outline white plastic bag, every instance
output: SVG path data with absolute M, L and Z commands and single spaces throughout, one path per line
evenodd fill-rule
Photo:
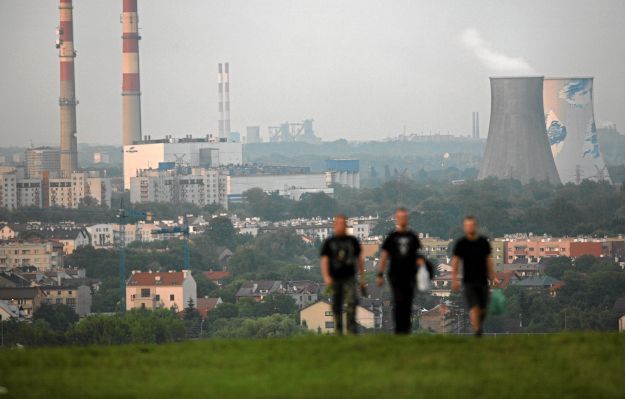
M 417 284 L 418 290 L 422 292 L 429 291 L 431 287 L 431 285 L 429 273 L 426 267 L 424 266 L 419 266 L 419 269 L 417 275 Z

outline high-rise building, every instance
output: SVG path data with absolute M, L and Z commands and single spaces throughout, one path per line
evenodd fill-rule
M 213 168 L 209 169 L 201 168 L 176 168 L 173 164 L 170 169 L 163 168 L 140 171 L 137 177 L 130 177 L 130 197 L 131 203 L 153 202 L 180 203 L 189 203 L 201 206 L 217 204 L 227 208 L 227 197 L 226 193 L 228 176 L 227 172 Z
M 52 176 L 58 176 L 60 172 L 60 152 L 58 148 L 44 147 L 40 147 L 36 148 L 28 148 L 26 151 L 25 173 L 27 178 L 42 178 L 42 172 L 47 171 Z

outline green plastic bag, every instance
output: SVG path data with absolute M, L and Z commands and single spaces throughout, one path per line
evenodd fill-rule
M 494 316 L 501 315 L 506 312 L 506 308 L 505 297 L 501 289 L 494 289 L 491 294 L 489 309 L 489 314 Z

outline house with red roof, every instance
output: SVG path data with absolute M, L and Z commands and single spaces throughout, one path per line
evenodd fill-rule
M 126 310 L 138 308 L 152 310 L 158 308 L 162 308 L 173 309 L 179 312 L 183 311 L 187 307 L 190 299 L 196 306 L 197 302 L 197 288 L 196 283 L 189 270 L 184 270 L 180 271 L 156 272 L 149 271 L 147 272 L 133 271 L 131 276 L 126 283 Z
M 223 280 L 227 278 L 231 275 L 229 271 L 222 270 L 216 271 L 210 270 L 206 272 L 203 272 L 203 275 L 208 279 L 217 285 L 220 286 L 223 284 Z

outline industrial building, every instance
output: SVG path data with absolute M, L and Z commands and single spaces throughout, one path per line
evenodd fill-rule
M 359 160 L 353 159 L 334 159 L 326 161 L 326 185 L 329 187 L 335 184 L 343 185 L 352 188 L 359 189 L 360 187 Z
M 321 139 L 316 136 L 313 129 L 313 119 L 308 119 L 298 123 L 291 123 L 287 122 L 283 123 L 279 126 L 268 127 L 270 140 L 272 142 L 301 142 L 316 143 L 321 142 Z
M 562 183 L 574 183 L 578 184 L 584 179 L 599 181 L 611 181 L 600 149 L 594 116 L 593 93 L 593 78 L 546 78 L 544 82 L 544 104 L 549 142 L 558 172 Z
M 299 200 L 303 194 L 307 193 L 322 192 L 329 194 L 333 194 L 333 189 L 327 187 L 325 173 L 308 173 L 310 174 L 258 175 L 249 175 L 229 176 L 227 193 L 230 201 L 240 201 L 244 192 L 253 188 L 259 188 L 268 193 L 277 193 L 295 200 Z
M 209 169 L 201 168 L 178 168 L 170 164 L 161 164 L 160 169 L 144 170 L 137 176 L 130 178 L 130 197 L 131 203 L 152 202 L 185 203 L 190 203 L 200 206 L 205 206 L 211 204 L 218 204 L 227 209 L 227 198 L 226 194 L 227 182 L 227 173 L 219 169 L 213 168 Z
M 47 171 L 52 176 L 58 176 L 60 172 L 60 152 L 58 148 L 46 147 L 39 147 L 35 148 L 29 148 L 26 150 L 25 173 L 27 178 L 42 178 L 42 172 Z
M 159 163 L 174 162 L 178 165 L 193 167 L 214 167 L 230 165 L 239 165 L 243 162 L 242 143 L 235 143 L 224 141 L 217 141 L 208 136 L 204 138 L 193 138 L 189 136 L 179 139 L 169 137 L 159 140 L 153 140 L 148 137 L 146 140 L 130 145 L 124 145 L 123 150 L 124 187 L 129 190 L 131 177 L 137 176 L 141 170 L 158 168 Z
M 246 129 L 246 143 L 249 144 L 259 143 L 261 142 L 260 131 L 260 126 L 248 126 Z
M 532 181 L 544 181 L 554 184 L 559 184 L 560 180 L 550 148 L 545 127 L 545 114 L 543 106 L 543 77 L 503 77 L 501 78 L 491 78 L 491 111 L 489 131 L 485 152 L 478 177 L 480 179 L 495 177 L 502 179 L 516 179 L 524 183 Z

